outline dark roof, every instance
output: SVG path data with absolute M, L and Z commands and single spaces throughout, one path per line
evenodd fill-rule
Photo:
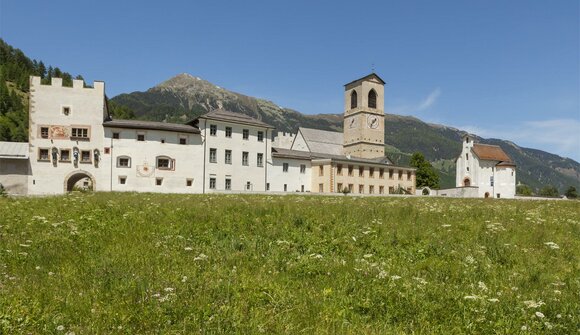
M 510 161 L 505 161 L 507 162 L 501 162 L 496 165 L 497 166 L 511 166 L 515 167 L 516 165 L 516 164 Z
M 304 151 L 286 149 L 273 147 L 272 150 L 272 157 L 282 158 L 301 159 L 307 160 L 328 159 L 338 161 L 355 163 L 362 164 L 368 164 L 387 165 L 390 167 L 400 168 L 404 168 L 409 169 L 409 167 L 394 166 L 386 156 L 370 159 L 355 157 L 350 157 L 342 155 L 336 155 L 321 153 L 315 153 Z
M 222 121 L 249 125 L 267 128 L 276 128 L 268 124 L 259 120 L 249 116 L 241 113 L 237 113 L 221 109 L 217 109 L 205 114 L 200 116 L 193 120 L 188 122 L 188 124 L 192 124 L 199 119 L 204 119 Z
M 356 82 L 361 81 L 367 80 L 374 77 L 375 78 L 379 80 L 383 85 L 386 84 L 384 80 L 377 75 L 377 74 L 373 72 L 373 73 L 370 74 L 361 78 L 354 80 L 344 85 L 345 86 L 347 86 Z
M 132 120 L 112 120 L 103 122 L 104 127 L 120 128 L 135 129 L 141 129 L 158 130 L 178 132 L 199 134 L 200 133 L 199 129 L 189 125 L 184 124 L 180 124 L 159 122 L 150 121 Z
M 503 162 L 512 162 L 511 158 L 497 145 L 490 145 L 475 143 L 472 149 L 474 153 L 479 159 L 486 160 L 493 160 Z

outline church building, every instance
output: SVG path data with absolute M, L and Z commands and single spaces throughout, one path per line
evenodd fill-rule
M 28 143 L 12 143 L 0 142 L 0 182 L 9 193 L 37 195 L 48 194 L 61 194 L 75 189 L 89 188 L 96 191 L 120 191 L 180 193 L 245 192 L 301 192 L 324 193 L 348 192 L 358 194 L 415 194 L 415 169 L 402 166 L 395 166 L 384 154 L 384 81 L 374 73 L 345 85 L 344 133 L 299 127 L 297 134 L 282 134 L 278 137 L 273 126 L 246 115 L 222 110 L 213 110 L 184 124 L 179 124 L 134 120 L 115 120 L 109 114 L 104 82 L 95 82 L 93 87 L 86 87 L 82 80 L 73 80 L 73 87 L 63 87 L 61 78 L 52 78 L 51 85 L 42 85 L 39 77 L 30 77 L 29 139 Z

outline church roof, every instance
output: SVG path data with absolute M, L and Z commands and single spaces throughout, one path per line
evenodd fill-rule
M 200 133 L 199 129 L 194 127 L 190 125 L 160 122 L 149 121 L 135 120 L 112 120 L 103 122 L 104 127 L 120 128 L 137 129 L 158 130 L 179 132 L 188 133 L 193 133 L 198 134 Z
M 354 80 L 344 85 L 344 86 L 348 86 L 356 82 L 361 81 L 370 80 L 368 79 L 374 78 L 384 85 L 385 83 L 386 82 L 375 73 L 374 72 L 370 74 L 361 78 Z
M 0 142 L 0 158 L 19 159 L 27 159 L 29 156 L 28 148 L 29 149 L 29 142 Z
M 311 152 L 324 153 L 336 155 L 342 155 L 343 149 L 343 133 L 309 128 L 299 127 L 299 133 L 301 133 Z
M 276 128 L 262 121 L 241 113 L 237 113 L 221 109 L 217 109 L 210 112 L 200 116 L 192 121 L 188 122 L 188 124 L 192 124 L 194 122 L 198 119 L 205 119 L 228 122 L 244 124 L 261 127 L 268 128 Z
M 361 164 L 367 164 L 388 165 L 394 167 L 400 167 L 398 166 L 393 166 L 391 161 L 385 156 L 372 159 L 361 158 L 357 157 L 350 157 L 343 155 L 336 155 L 324 153 L 303 151 L 272 147 L 272 156 L 278 158 L 282 158 L 301 159 L 306 160 L 329 159 L 331 160 L 345 162 Z
M 509 163 L 513 164 L 511 159 L 499 146 L 495 145 L 490 145 L 475 143 L 472 149 L 474 153 L 479 159 L 484 160 L 491 160 Z

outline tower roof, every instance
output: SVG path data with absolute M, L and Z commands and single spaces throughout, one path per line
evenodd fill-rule
M 382 85 L 386 84 L 384 80 L 377 75 L 377 74 L 373 72 L 373 73 L 370 74 L 361 78 L 354 80 L 344 85 L 344 86 L 348 86 L 354 83 L 361 81 L 365 81 L 369 80 L 373 78 L 378 80 Z

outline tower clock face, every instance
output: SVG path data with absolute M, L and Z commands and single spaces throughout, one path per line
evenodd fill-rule
M 379 119 L 377 116 L 373 115 L 369 115 L 367 118 L 367 126 L 372 129 L 377 129 L 379 125 Z
M 357 121 L 356 117 L 352 117 L 348 122 L 349 128 L 355 128 L 357 126 L 357 122 L 355 121 Z

